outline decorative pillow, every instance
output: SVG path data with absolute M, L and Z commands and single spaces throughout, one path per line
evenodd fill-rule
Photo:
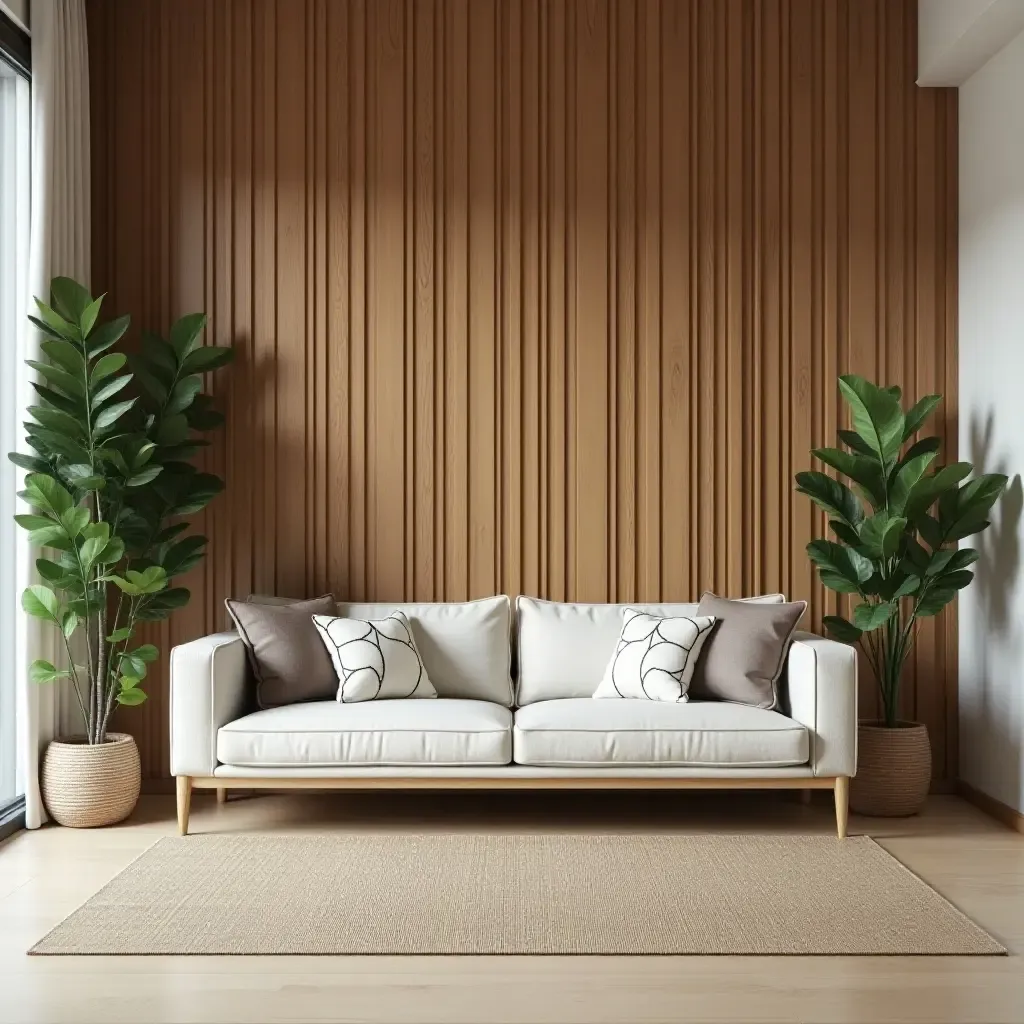
M 314 614 L 313 622 L 330 656 L 337 679 L 337 700 L 344 703 L 403 698 L 435 698 L 437 694 L 428 676 L 415 643 L 409 621 L 403 612 L 396 611 L 390 617 L 374 620 L 364 620 Z
M 300 702 L 332 699 L 338 685 L 331 663 L 313 625 L 311 615 L 329 614 L 337 610 L 334 596 L 329 594 L 316 599 L 279 605 L 261 604 L 227 600 L 225 605 L 240 634 L 257 682 L 257 698 L 259 706 L 264 709 Z
M 702 648 L 715 623 L 714 617 L 663 617 L 627 608 L 623 613 L 623 624 L 614 654 L 595 693 L 594 698 L 629 698 L 673 702 L 686 702 L 693 672 Z
M 777 684 L 784 668 L 785 658 L 794 632 L 806 609 L 805 601 L 776 604 L 757 604 L 724 599 L 706 592 L 697 608 L 700 615 L 712 615 L 719 621 L 705 646 L 704 655 L 694 675 L 691 696 L 696 699 L 721 700 L 768 709 L 775 709 L 778 704 Z

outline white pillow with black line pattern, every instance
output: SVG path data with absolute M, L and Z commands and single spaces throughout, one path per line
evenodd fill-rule
M 418 650 L 407 617 L 399 610 L 386 618 L 374 620 L 365 620 L 323 615 L 312 615 L 313 622 L 328 651 L 338 680 L 337 701 L 343 704 L 388 699 L 437 698 L 437 693 L 429 678 Z
M 628 608 L 623 611 L 623 625 L 613 656 L 593 697 L 597 699 L 638 699 L 667 702 L 687 702 L 690 684 L 702 647 L 713 629 L 716 619 L 710 616 L 698 617 L 662 617 Z

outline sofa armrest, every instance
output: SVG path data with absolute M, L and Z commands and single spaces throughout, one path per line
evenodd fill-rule
M 787 659 L 787 679 L 790 717 L 804 725 L 810 732 L 810 765 L 816 777 L 855 776 L 857 759 L 857 653 L 854 647 L 808 633 L 796 632 Z
M 217 735 L 220 727 L 241 716 L 245 708 L 248 689 L 248 668 L 244 646 L 236 631 L 207 636 L 173 648 L 170 655 L 170 769 L 173 776 L 210 776 L 217 765 Z

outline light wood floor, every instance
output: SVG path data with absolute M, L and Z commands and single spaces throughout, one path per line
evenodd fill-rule
M 852 1022 L 1024 1022 L 1024 840 L 955 797 L 935 797 L 919 818 L 890 822 L 852 818 L 851 833 L 867 832 L 1006 945 L 1012 956 L 995 958 L 539 957 L 384 957 L 380 958 L 230 957 L 27 958 L 25 950 L 153 842 L 176 831 L 173 797 L 147 797 L 126 825 L 92 832 L 53 828 L 17 835 L 0 847 L 0 1022 L 327 1022 L 577 1022 L 761 1021 Z M 831 794 L 819 794 L 813 806 L 802 806 L 794 795 L 697 793 L 481 793 L 380 793 L 238 797 L 218 808 L 212 794 L 194 796 L 192 827 L 195 832 L 234 831 L 285 833 L 355 831 L 833 832 Z

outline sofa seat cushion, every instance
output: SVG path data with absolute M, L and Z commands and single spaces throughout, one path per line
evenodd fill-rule
M 333 701 L 309 702 L 255 712 L 225 725 L 218 731 L 217 754 L 220 763 L 248 767 L 320 767 L 394 765 L 503 765 L 511 762 L 511 711 L 500 705 L 484 701 L 455 699 L 396 699 L 346 704 Z
M 536 702 L 516 711 L 513 735 L 513 755 L 517 764 L 545 766 L 659 766 L 770 768 L 805 764 L 809 757 L 809 738 L 805 727 L 777 712 L 747 706 L 714 702 L 669 703 L 631 700 L 600 701 L 589 698 L 571 698 Z

